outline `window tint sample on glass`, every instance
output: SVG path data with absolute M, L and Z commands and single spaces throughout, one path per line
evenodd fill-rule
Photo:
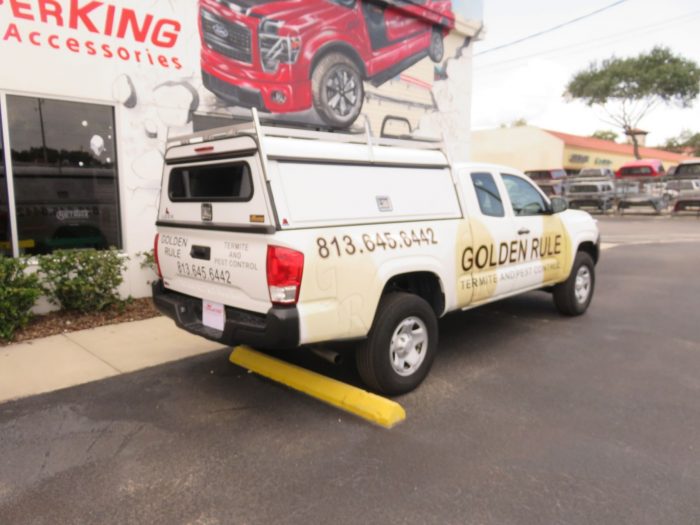
M 4 144 L 3 139 L 2 128 L 0 125 L 0 255 L 5 256 L 12 256 L 12 246 L 10 224 L 9 204 L 7 186 L 7 176 L 4 161 Z
M 174 202 L 180 201 L 241 202 L 249 201 L 253 195 L 253 186 L 249 166 L 245 163 L 239 163 L 201 166 L 191 166 L 171 169 L 169 181 L 169 197 Z
M 28 254 L 48 253 L 56 249 L 121 247 L 117 168 L 113 109 L 108 106 L 14 96 L 7 96 L 7 106 L 19 241 L 22 252 Z
M 503 180 L 509 195 L 515 215 L 520 216 L 542 215 L 546 213 L 547 207 L 545 200 L 532 184 L 525 180 L 511 175 L 503 175 Z
M 472 173 L 471 176 L 476 192 L 482 214 L 494 217 L 504 217 L 505 213 L 500 194 L 492 175 L 488 173 Z

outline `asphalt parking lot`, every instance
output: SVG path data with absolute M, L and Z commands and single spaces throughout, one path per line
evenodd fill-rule
M 614 247 L 604 252 L 598 271 L 596 297 L 588 315 L 573 320 L 558 316 L 547 293 L 534 293 L 442 319 L 440 353 L 427 381 L 417 391 L 399 399 L 409 418 L 391 431 L 379 428 L 230 365 L 227 349 L 184 361 L 49 394 L 0 405 L 0 524 L 126 523 L 201 524 L 256 523 L 687 524 L 700 522 L 700 257 L 700 221 L 693 219 L 602 219 L 601 228 Z M 335 368 L 310 355 L 300 361 L 347 381 L 358 382 L 350 364 Z

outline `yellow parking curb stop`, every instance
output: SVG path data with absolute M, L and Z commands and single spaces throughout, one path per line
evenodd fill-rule
M 229 358 L 232 363 L 275 381 L 372 422 L 387 428 L 391 428 L 405 419 L 406 415 L 402 406 L 393 401 L 300 367 L 258 352 L 246 346 L 239 346 L 234 348 Z

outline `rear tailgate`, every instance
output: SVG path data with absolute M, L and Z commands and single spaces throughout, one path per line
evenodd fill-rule
M 276 228 L 263 171 L 255 140 L 247 135 L 210 142 L 177 146 L 167 151 L 157 227 L 159 235 L 157 245 L 159 262 L 165 288 L 212 302 L 261 313 L 267 312 L 271 306 L 267 284 L 266 269 L 267 246 Z

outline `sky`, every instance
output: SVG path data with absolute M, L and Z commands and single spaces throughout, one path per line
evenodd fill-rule
M 588 136 L 597 130 L 610 129 L 620 131 L 604 121 L 605 114 L 578 102 L 566 102 L 562 96 L 566 85 L 576 72 L 586 68 L 590 63 L 614 56 L 621 57 L 635 56 L 658 45 L 669 47 L 673 52 L 700 63 L 700 2 L 696 0 L 629 0 L 600 14 L 550 33 L 504 49 L 483 53 L 488 50 L 538 32 L 612 4 L 614 0 L 589 0 L 584 2 L 569 0 L 484 0 L 485 37 L 474 46 L 473 108 L 472 129 L 488 129 L 523 118 L 531 125 L 569 133 Z M 650 132 L 647 144 L 657 145 L 687 129 L 700 133 L 700 98 L 691 109 L 661 106 L 643 120 L 639 127 Z

